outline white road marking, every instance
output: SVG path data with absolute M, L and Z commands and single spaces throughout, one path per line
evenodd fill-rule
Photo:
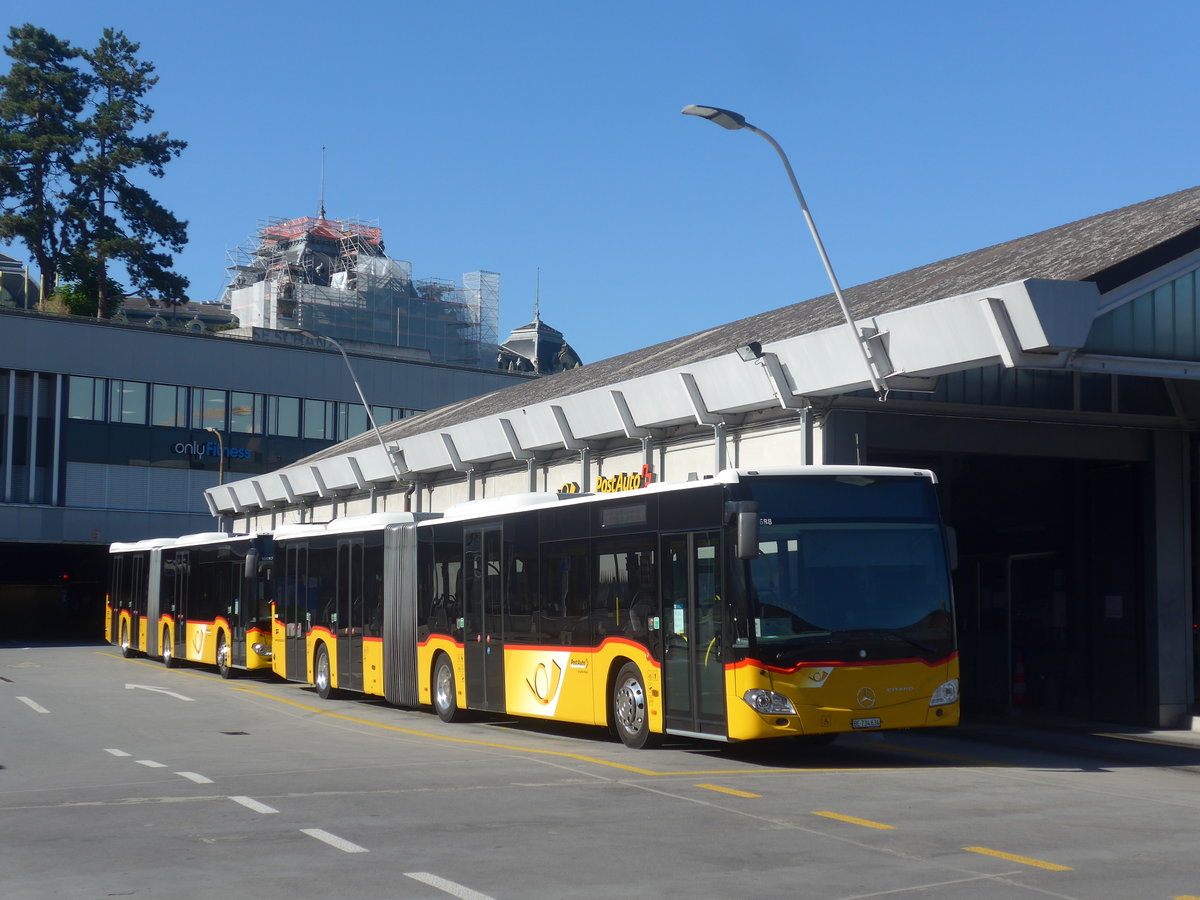
M 301 829 L 302 832 L 329 845 L 348 853 L 365 853 L 370 851 L 365 848 L 330 833 L 321 829 Z
M 230 796 L 229 799 L 253 811 L 264 814 L 275 814 L 279 812 L 278 810 L 247 796 Z
M 190 780 L 198 784 L 209 784 L 213 783 L 213 780 L 205 776 L 192 772 L 183 771 L 174 773 L 175 774 Z
M 43 714 L 48 714 L 50 711 L 29 698 L 22 696 L 18 696 L 17 699 L 36 712 Z
M 105 752 L 106 752 L 116 757 L 127 757 L 131 756 L 131 754 L 119 749 L 113 748 L 106 748 Z
M 139 689 L 162 694 L 170 696 L 183 701 L 193 702 L 193 698 L 189 697 L 161 687 L 126 683 L 125 688 L 130 690 L 135 689 Z
M 454 882 L 426 872 L 409 872 L 404 874 L 408 877 L 426 884 L 463 900 L 494 900 L 491 896 L 476 891 Z
M 166 765 L 152 760 L 136 760 L 137 763 L 144 766 L 152 768 L 166 768 Z

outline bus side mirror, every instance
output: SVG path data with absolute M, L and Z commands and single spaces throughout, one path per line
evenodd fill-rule
M 753 560 L 759 557 L 759 505 L 755 502 L 747 501 L 727 502 L 727 514 L 734 518 L 736 534 L 736 548 L 737 558 L 741 560 Z
M 259 552 L 255 549 L 249 549 L 244 561 L 244 579 L 251 580 L 257 578 L 259 559 Z

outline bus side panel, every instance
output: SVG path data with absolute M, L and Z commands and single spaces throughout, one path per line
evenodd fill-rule
M 465 659 L 464 648 L 446 636 L 434 635 L 417 647 L 418 689 L 418 700 L 421 705 L 432 705 L 432 684 L 434 662 L 441 653 L 447 654 L 454 669 L 457 705 L 461 709 L 467 709 L 465 686 Z
M 114 630 L 114 611 L 111 605 L 111 595 L 106 592 L 105 597 L 104 632 L 105 641 L 108 643 L 115 643 L 113 636 Z
M 381 638 L 364 638 L 362 645 L 362 654 L 363 690 L 366 695 L 384 696 L 384 645 Z
M 314 673 L 314 664 L 318 646 L 324 646 L 329 657 L 330 673 L 330 684 L 333 689 L 338 689 L 338 655 L 336 638 L 328 628 L 322 626 L 318 626 L 311 629 L 306 636 L 306 668 L 304 682 L 311 685 L 315 684 Z M 300 681 L 299 672 L 290 674 L 290 679 Z
M 187 620 L 185 627 L 186 648 L 187 660 L 212 665 L 216 663 L 216 646 L 217 628 L 215 623 L 209 622 L 202 622 Z
M 270 667 L 276 676 L 285 679 L 289 677 L 286 658 L 286 624 L 278 616 L 278 609 L 273 602 L 272 607 L 271 641 L 273 653 L 270 663 Z
M 663 733 L 664 727 L 661 664 L 652 658 L 645 646 L 634 641 L 610 638 L 604 642 L 597 653 L 593 689 L 595 716 L 595 725 L 610 725 L 608 716 L 611 697 L 611 684 L 626 661 L 632 661 L 638 666 L 646 691 L 646 706 L 649 723 L 649 730 L 653 733 Z
M 145 616 L 139 615 L 137 621 L 137 641 L 136 648 L 145 655 L 147 649 L 148 620 Z

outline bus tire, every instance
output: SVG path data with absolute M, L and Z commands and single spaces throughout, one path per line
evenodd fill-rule
M 333 694 L 330 662 L 327 648 L 322 644 L 317 648 L 314 660 L 314 681 L 319 697 L 324 700 L 329 699 Z
M 220 632 L 218 636 L 216 652 L 216 661 L 219 674 L 222 679 L 230 679 L 235 676 L 236 670 L 230 665 L 230 650 L 224 632 Z
M 625 745 L 633 749 L 641 749 L 658 745 L 662 736 L 650 731 L 646 689 L 640 670 L 636 664 L 628 661 L 620 670 L 614 683 L 611 706 L 611 719 L 620 738 Z
M 132 646 L 130 634 L 130 628 L 127 620 L 121 622 L 120 631 L 120 645 L 123 658 L 132 658 L 134 655 L 134 650 Z
M 432 700 L 435 711 L 441 720 L 448 723 L 459 722 L 465 720 L 465 712 L 457 705 L 456 683 L 453 666 L 450 660 L 446 655 L 442 653 L 435 664 L 432 688 Z
M 169 669 L 178 667 L 179 662 L 173 651 L 173 644 L 170 638 L 170 632 L 168 628 L 164 628 L 162 633 L 161 654 L 162 661 L 165 667 Z

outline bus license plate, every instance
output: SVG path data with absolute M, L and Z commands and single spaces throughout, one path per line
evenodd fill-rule
M 857 718 L 851 720 L 851 726 L 855 729 L 868 729 L 881 727 L 881 718 Z

